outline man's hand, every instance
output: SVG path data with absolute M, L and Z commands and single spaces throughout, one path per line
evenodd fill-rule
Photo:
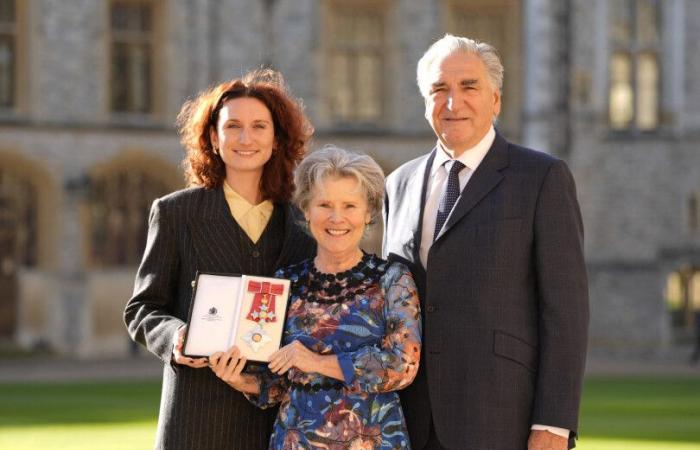
M 172 359 L 175 363 L 195 368 L 201 368 L 206 367 L 208 363 L 207 358 L 201 358 L 195 359 L 182 355 L 182 349 L 186 330 L 186 326 L 182 326 L 177 331 L 174 337 L 173 355 Z
M 532 430 L 528 440 L 528 450 L 568 450 L 568 440 L 565 438 L 544 430 Z
M 268 367 L 274 373 L 283 374 L 293 367 L 303 372 L 318 372 L 318 354 L 310 350 L 297 340 L 291 343 L 283 347 L 271 355 Z

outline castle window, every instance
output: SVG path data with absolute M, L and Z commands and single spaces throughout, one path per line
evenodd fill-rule
M 0 108 L 11 108 L 15 106 L 16 81 L 17 63 L 17 14 L 15 0 L 0 0 Z
M 386 17 L 385 8 L 377 7 L 376 3 L 338 2 L 331 4 L 328 28 L 333 31 L 329 34 L 329 46 L 327 50 L 327 71 L 329 78 L 327 93 L 330 113 L 335 124 L 375 124 L 381 118 L 385 108 L 384 103 L 385 44 L 386 28 Z
M 660 2 L 656 0 L 610 0 L 610 31 L 611 51 L 609 63 L 609 123 L 613 130 L 631 130 L 648 131 L 657 129 L 659 125 L 660 47 L 659 25 L 660 21 Z
M 111 32 L 110 53 L 111 64 L 110 95 L 110 103 L 111 111 L 123 113 L 153 113 L 153 72 L 154 50 L 154 8 L 151 2 L 130 0 L 128 1 L 112 1 L 110 11 L 110 28 Z
M 674 333 L 674 337 L 677 341 L 684 342 L 690 342 L 693 338 L 694 328 L 696 321 L 700 320 L 700 267 L 686 266 L 670 274 L 667 279 L 665 294 L 667 306 L 671 316 L 671 322 Z
M 687 208 L 688 214 L 688 228 L 691 233 L 694 234 L 700 233 L 700 196 L 696 193 L 692 193 L 688 198 Z

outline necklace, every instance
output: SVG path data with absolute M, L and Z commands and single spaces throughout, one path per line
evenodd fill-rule
M 347 259 L 353 262 L 349 264 L 342 263 L 344 264 L 340 264 L 326 263 L 322 261 L 325 259 L 334 259 L 332 258 L 322 258 L 321 255 L 318 255 L 314 258 L 313 263 L 314 267 L 319 271 L 323 273 L 342 273 L 351 270 L 357 266 L 364 258 L 365 254 L 362 250 L 358 248 L 352 258 Z M 349 268 L 338 270 L 333 270 L 343 266 Z M 330 270 L 329 266 L 336 266 L 331 269 Z
M 306 301 L 319 303 L 334 304 L 354 300 L 357 295 L 363 294 L 370 288 L 376 284 L 384 269 L 384 264 L 379 265 L 373 255 L 363 254 L 361 260 L 353 267 L 345 271 L 332 274 L 320 272 L 310 260 L 306 283 L 307 291 Z

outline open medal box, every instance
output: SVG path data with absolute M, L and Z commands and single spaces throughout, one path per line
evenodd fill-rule
M 231 275 L 199 272 L 194 282 L 188 325 L 183 347 L 183 354 L 192 358 L 207 357 L 214 353 L 227 350 L 235 344 L 249 361 L 269 362 L 270 355 L 280 348 L 289 294 L 290 280 L 244 275 Z

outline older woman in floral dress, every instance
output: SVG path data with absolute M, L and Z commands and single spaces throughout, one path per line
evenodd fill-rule
M 410 384 L 417 371 L 420 358 L 420 309 L 413 278 L 405 266 L 398 263 L 391 264 L 361 250 L 359 244 L 366 226 L 380 214 L 383 195 L 383 172 L 369 156 L 354 154 L 332 146 L 310 154 L 300 165 L 295 176 L 296 202 L 304 213 L 311 234 L 319 245 L 316 257 L 278 271 L 276 276 L 292 280 L 291 295 L 282 348 L 271 357 L 268 371 L 257 374 L 241 372 L 246 361 L 235 347 L 210 357 L 211 369 L 228 384 L 246 394 L 252 402 L 264 408 L 281 402 L 270 445 L 274 449 L 322 448 L 335 449 L 411 448 L 397 391 Z

